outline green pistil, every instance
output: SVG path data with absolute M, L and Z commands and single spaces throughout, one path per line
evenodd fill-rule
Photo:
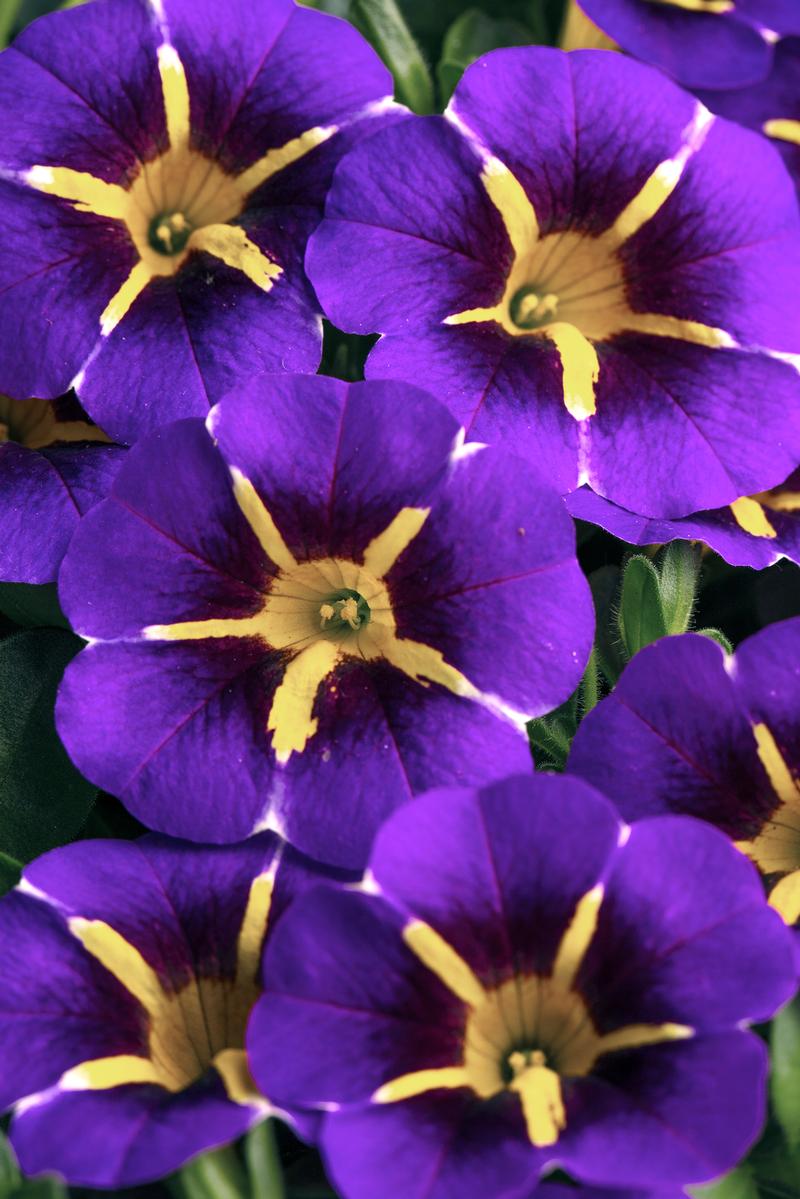
M 341 634 L 363 628 L 370 621 L 370 609 L 366 600 L 356 591 L 349 589 L 341 589 L 320 606 L 320 626 L 326 633 Z
M 178 254 L 184 249 L 192 232 L 192 226 L 182 212 L 161 213 L 151 220 L 148 232 L 149 244 L 158 252 L 164 255 L 171 256 Z
M 526 285 L 518 290 L 511 299 L 509 311 L 512 322 L 520 329 L 533 329 L 543 326 L 554 319 L 558 304 L 558 297 L 550 293 L 545 293 L 534 285 Z

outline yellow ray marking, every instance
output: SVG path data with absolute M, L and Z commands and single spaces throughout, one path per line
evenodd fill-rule
M 448 325 L 457 325 L 488 321 L 497 321 L 502 323 L 502 304 L 493 306 L 468 310 L 447 316 L 442 323 Z
M 101 920 L 89 920 L 82 917 L 74 917 L 69 920 L 69 930 L 84 946 L 142 1005 L 151 1016 L 159 1012 L 164 1002 L 164 990 L 157 974 L 145 960 L 139 951 L 111 926 Z
M 794 512 L 800 510 L 800 492 L 784 491 L 777 489 L 772 491 L 764 492 L 755 497 L 762 505 L 774 511 L 783 512 Z
M 571 988 L 595 933 L 604 894 L 603 884 L 598 884 L 583 896 L 578 903 L 571 921 L 561 940 L 553 969 L 553 979 L 567 991 Z
M 622 1050 L 650 1046 L 668 1041 L 688 1039 L 695 1035 L 695 1030 L 689 1026 L 676 1023 L 667 1022 L 659 1025 L 648 1025 L 644 1024 L 627 1026 L 606 1034 L 599 1038 L 597 1049 L 597 1056 Z
M 242 1049 L 228 1048 L 217 1053 L 213 1059 L 212 1064 L 221 1078 L 229 1099 L 233 1102 L 247 1106 L 266 1106 L 266 1101 L 256 1085 L 249 1070 L 246 1052 Z
M 566 14 L 559 40 L 560 47 L 566 51 L 581 49 L 600 49 L 617 50 L 617 45 L 590 20 L 583 12 L 576 0 L 569 0 Z
M 281 570 L 289 571 L 297 566 L 297 562 L 286 545 L 272 517 L 250 481 L 235 467 L 231 467 L 234 495 L 244 516 L 271 562 Z
M 656 3 L 666 4 L 693 12 L 705 13 L 715 15 L 725 14 L 734 10 L 734 0 L 655 0 Z
M 464 1002 L 473 1007 L 479 1006 L 486 997 L 484 989 L 469 966 L 438 932 L 423 921 L 412 920 L 403 929 L 403 939 L 412 951 L 440 980 L 446 987 Z
M 136 263 L 125 281 L 108 303 L 100 318 L 101 332 L 102 336 L 107 337 L 113 331 L 130 309 L 138 297 L 155 276 L 155 272 L 141 260 Z
M 257 636 L 265 638 L 265 626 L 263 612 L 254 616 L 241 618 L 221 618 L 197 621 L 177 622 L 172 624 L 148 626 L 143 629 L 141 635 L 145 640 L 170 641 L 199 640 L 232 637 L 240 638 Z
M 24 181 L 35 190 L 72 202 L 78 210 L 113 219 L 124 219 L 129 207 L 128 193 L 120 186 L 108 183 L 87 173 L 64 168 L 35 165 L 24 174 Z
M 59 1089 L 70 1091 L 85 1090 L 103 1090 L 134 1083 L 148 1083 L 158 1085 L 164 1085 L 161 1073 L 151 1059 L 127 1054 L 87 1061 L 66 1071 L 59 1081 Z
M 273 733 L 272 746 L 279 764 L 285 765 L 293 752 L 302 752 L 310 738 L 317 732 L 318 720 L 311 715 L 317 693 L 325 678 L 334 668 L 340 656 L 339 646 L 333 641 L 321 640 L 312 644 L 289 662 L 274 695 L 268 718 L 267 729 Z
M 467 1071 L 463 1065 L 422 1070 L 398 1077 L 381 1086 L 372 1096 L 372 1102 L 381 1104 L 397 1102 L 440 1088 L 453 1089 L 470 1085 Z
M 569 414 L 577 421 L 584 421 L 596 413 L 595 386 L 599 378 L 600 366 L 596 351 L 593 345 L 574 325 L 563 322 L 556 322 L 546 326 L 542 330 L 555 345 L 560 357 L 562 366 L 564 404 Z
M 501 215 L 516 257 L 528 253 L 539 236 L 538 220 L 533 206 L 522 185 L 511 171 L 498 158 L 492 157 L 486 161 L 481 174 L 481 180 L 489 198 Z
M 421 530 L 430 512 L 430 508 L 419 508 L 407 507 L 400 510 L 386 529 L 371 540 L 364 553 L 364 567 L 378 579 L 382 579 Z
M 517 1052 L 510 1054 L 509 1063 L 516 1074 L 509 1088 L 519 1093 L 529 1139 L 535 1147 L 545 1147 L 555 1144 L 566 1125 L 566 1114 L 563 1102 L 559 1075 L 545 1065 L 545 1055 L 539 1051 L 533 1051 L 529 1063 L 523 1054 Z
M 631 312 L 624 317 L 624 332 L 628 331 L 674 338 L 695 344 L 712 348 L 736 348 L 738 343 L 725 330 L 693 321 L 660 314 Z
M 170 44 L 161 44 L 158 49 L 158 64 L 161 81 L 168 136 L 171 149 L 188 146 L 190 134 L 190 97 L 184 67 L 175 49 Z
M 762 127 L 764 132 L 767 136 L 800 145 L 800 121 L 789 119 L 778 118 L 766 121 Z
M 261 158 L 237 177 L 237 185 L 244 196 L 248 195 L 271 177 L 292 164 L 326 141 L 338 131 L 338 125 L 314 127 L 291 139 L 281 147 L 270 150 Z
M 212 224 L 196 230 L 192 234 L 187 245 L 188 250 L 207 252 L 231 267 L 240 271 L 263 291 L 270 292 L 274 280 L 283 273 L 283 268 L 269 258 L 267 254 L 251 241 L 244 229 L 239 226 L 226 224 Z
M 753 726 L 753 732 L 756 740 L 758 756 L 768 776 L 773 789 L 782 804 L 795 808 L 800 807 L 800 786 L 792 774 L 780 751 L 770 730 L 765 723 L 758 723 Z
M 756 537 L 775 538 L 777 533 L 767 517 L 761 504 L 751 497 L 741 497 L 729 506 L 737 524 L 746 532 Z
M 274 870 L 270 871 L 256 877 L 251 884 L 246 908 L 239 934 L 237 948 L 237 982 L 252 982 L 256 978 L 260 962 L 261 951 L 268 924 L 275 879 Z
M 769 904 L 782 918 L 787 925 L 794 925 L 800 918 L 800 869 L 797 869 L 780 880 L 772 890 L 769 896 Z
M 676 154 L 658 165 L 638 193 L 629 203 L 616 220 L 612 228 L 612 235 L 622 244 L 636 233 L 657 214 L 675 190 L 692 155 L 701 147 L 710 126 L 714 118 L 703 106 L 698 104 L 695 118 L 684 134 L 684 143 Z

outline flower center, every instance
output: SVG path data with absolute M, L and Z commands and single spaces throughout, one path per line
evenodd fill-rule
M 513 323 L 520 329 L 528 330 L 543 326 L 555 317 L 558 306 L 558 297 L 550 292 L 542 294 L 542 288 L 535 286 L 525 285 L 512 296 L 509 306 L 509 314 Z
M 150 223 L 148 231 L 148 242 L 159 254 L 170 255 L 181 253 L 187 244 L 192 231 L 192 225 L 182 211 L 157 214 Z
M 322 603 L 319 610 L 320 616 L 320 628 L 330 634 L 346 634 L 348 630 L 357 631 L 370 621 L 370 606 L 359 592 L 345 588 Z

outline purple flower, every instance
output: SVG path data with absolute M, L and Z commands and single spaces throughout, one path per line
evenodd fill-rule
M 736 88 L 763 80 L 769 71 L 777 35 L 800 34 L 800 10 L 795 0 L 578 0 L 581 9 L 601 30 L 624 50 L 643 61 L 658 67 L 688 87 Z
M 0 1002 L 1 1108 L 17 1105 L 10 1137 L 25 1173 L 55 1171 L 78 1186 L 122 1188 L 162 1176 L 201 1151 L 233 1139 L 274 1110 L 252 1082 L 244 1049 L 245 1025 L 262 986 L 261 951 L 291 898 L 326 875 L 321 868 L 282 846 L 274 834 L 267 833 L 234 848 L 193 847 L 150 835 L 136 842 L 85 841 L 50 852 L 27 867 L 17 888 L 0 901 L 0 950 L 5 968 Z
M 590 651 L 594 624 L 590 593 L 575 558 L 574 529 L 562 501 L 525 462 L 490 448 L 462 445 L 461 431 L 447 411 L 423 392 L 397 383 L 346 384 L 326 377 L 276 378 L 256 380 L 213 410 L 208 422 L 185 420 L 153 435 L 129 452 L 109 499 L 85 518 L 71 543 L 60 577 L 61 602 L 74 628 L 92 642 L 66 673 L 58 704 L 58 725 L 67 750 L 88 778 L 115 794 L 150 827 L 194 840 L 232 842 L 269 825 L 320 860 L 362 866 L 378 824 L 396 805 L 430 786 L 456 781 L 471 785 L 531 766 L 525 719 L 552 709 L 575 688 Z
M 556 1164 L 582 1182 L 608 1187 L 668 1188 L 710 1179 L 731 1166 L 757 1135 L 763 1118 L 766 1051 L 760 1039 L 743 1030 L 744 1022 L 766 1018 L 791 995 L 796 984 L 792 937 L 766 904 L 756 872 L 716 829 L 673 816 L 624 827 L 606 799 L 578 779 L 543 775 L 512 778 L 479 791 L 435 791 L 395 812 L 378 834 L 364 885 L 356 890 L 321 886 L 297 900 L 265 952 L 265 990 L 252 1015 L 247 1042 L 253 1075 L 275 1100 L 325 1109 L 320 1142 L 333 1181 L 346 1199 L 398 1194 L 408 1199 L 523 1195 Z
M 773 139 L 798 187 L 800 187 L 800 38 L 790 37 L 779 40 L 775 47 L 772 69 L 766 79 L 749 87 L 723 91 L 705 90 L 699 92 L 700 98 L 711 110 L 765 134 Z
M 377 134 L 342 160 L 329 193 L 325 219 L 308 244 L 307 267 L 323 306 L 335 324 L 350 331 L 384 333 L 367 362 L 368 376 L 425 381 L 479 441 L 507 441 L 546 470 L 563 494 L 582 483 L 633 511 L 653 516 L 674 516 L 720 506 L 782 482 L 800 461 L 800 296 L 800 228 L 796 195 L 777 152 L 761 137 L 716 117 L 659 73 L 612 53 L 520 48 L 489 53 L 467 70 L 444 117 L 408 118 Z
M 35 399 L 16 401 L 0 395 L 0 510 L 3 514 L 4 534 L 0 544 L 0 581 L 39 584 L 54 582 L 71 536 L 83 514 L 106 495 L 125 454 L 123 448 L 106 444 L 109 439 L 98 427 L 90 423 L 78 404 L 68 396 L 52 402 Z
M 692 634 L 662 640 L 638 653 L 625 670 L 613 693 L 584 718 L 573 745 L 567 768 L 605 790 L 627 820 L 669 812 L 688 813 L 717 825 L 758 865 L 770 888 L 770 902 L 791 925 L 800 917 L 800 617 L 772 625 L 746 640 L 730 658 L 712 640 Z
M 58 395 L 74 385 L 92 417 L 117 440 L 128 441 L 176 417 L 200 415 L 240 378 L 263 370 L 313 372 L 319 363 L 322 328 L 317 303 L 301 266 L 306 242 L 319 217 L 330 174 L 341 152 L 392 111 L 390 75 L 358 32 L 344 22 L 281 0 L 105 0 L 36 20 L 0 58 L 0 196 L 4 218 L 0 266 L 0 389 L 18 397 Z
M 764 568 L 785 557 L 800 564 L 800 470 L 796 470 L 781 486 L 754 496 L 742 497 L 727 507 L 671 520 L 651 519 L 634 514 L 597 495 L 587 487 L 580 488 L 566 498 L 567 507 L 574 517 L 596 524 L 625 542 L 638 546 L 665 543 L 678 539 L 702 541 L 732 565 Z

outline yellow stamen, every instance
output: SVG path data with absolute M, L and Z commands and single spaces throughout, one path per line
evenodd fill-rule
M 777 537 L 777 532 L 769 521 L 761 504 L 751 497 L 741 497 L 729 506 L 738 525 L 746 532 L 756 537 L 773 538 Z

